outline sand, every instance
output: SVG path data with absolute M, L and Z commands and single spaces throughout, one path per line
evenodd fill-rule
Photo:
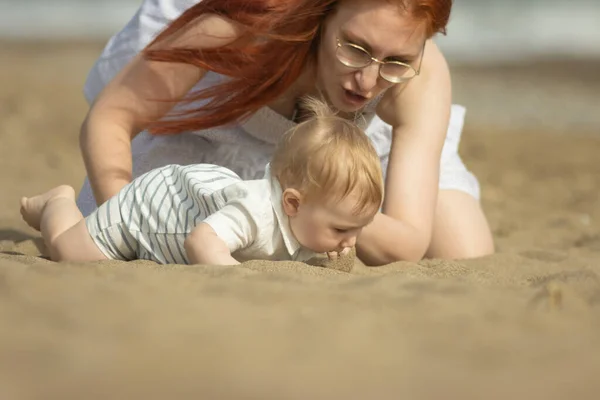
M 78 188 L 84 173 L 77 142 L 78 127 L 87 110 L 81 92 L 84 76 L 100 50 L 98 44 L 1 44 L 0 75 L 0 399 L 161 399 L 168 398 L 269 399 L 440 399 L 593 399 L 598 398 L 600 362 L 600 141 L 596 95 L 600 85 L 589 64 L 520 66 L 518 80 L 510 69 L 455 68 L 455 94 L 470 109 L 461 152 L 483 184 L 483 203 L 497 242 L 498 254 L 474 260 L 401 262 L 369 269 L 356 262 L 351 272 L 290 262 L 249 262 L 238 267 L 190 266 L 160 266 L 147 262 L 106 262 L 86 264 L 57 264 L 44 259 L 39 235 L 19 220 L 18 199 L 66 182 Z M 584 86 L 581 82 L 583 76 L 591 77 Z M 573 74 L 572 85 L 564 83 Z

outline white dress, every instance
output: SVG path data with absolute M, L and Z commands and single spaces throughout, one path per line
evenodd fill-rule
M 245 122 L 233 127 L 222 127 L 176 135 L 154 136 L 145 131 L 137 135 L 132 143 L 133 176 L 138 176 L 152 169 L 171 164 L 190 164 L 199 163 L 220 165 L 230 169 L 244 179 L 258 179 L 262 177 L 278 140 L 294 123 L 268 107 L 263 107 Z M 126 26 L 109 40 L 102 54 L 89 73 L 84 89 L 87 101 L 91 104 L 106 84 L 170 22 L 198 0 L 144 0 L 138 11 Z M 439 189 L 453 189 L 466 192 L 479 200 L 480 190 L 478 180 L 464 165 L 458 153 L 458 149 L 463 127 L 465 108 L 459 105 L 453 105 L 447 135 L 441 156 Z M 375 115 L 370 113 L 367 117 L 368 124 L 365 129 L 379 156 L 384 174 L 387 168 L 391 143 L 392 127 Z M 77 201 L 79 208 L 85 216 L 97 208 L 89 182 L 86 178 Z M 219 82 L 222 77 L 209 71 L 193 90 L 207 87 Z

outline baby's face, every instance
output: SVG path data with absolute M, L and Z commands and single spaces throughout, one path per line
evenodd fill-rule
M 304 203 L 300 205 L 297 215 L 290 219 L 290 224 L 293 234 L 302 246 L 318 253 L 322 253 L 335 251 L 340 252 L 345 248 L 354 246 L 357 238 L 363 227 L 367 225 L 372 221 L 377 210 L 375 206 L 367 212 L 356 215 L 353 211 L 357 203 L 357 198 L 351 195 L 336 203 L 318 202 Z

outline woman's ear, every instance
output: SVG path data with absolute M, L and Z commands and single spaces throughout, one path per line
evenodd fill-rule
M 302 202 L 302 196 L 298 190 L 292 188 L 288 188 L 283 191 L 282 196 L 282 206 L 285 213 L 290 217 L 295 217 L 297 214 L 300 206 Z

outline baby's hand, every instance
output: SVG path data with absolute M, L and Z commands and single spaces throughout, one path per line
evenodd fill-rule
M 329 260 L 335 260 L 339 257 L 342 257 L 347 255 L 350 253 L 351 249 L 350 247 L 346 247 L 340 252 L 339 253 L 335 251 L 329 252 L 327 252 L 327 257 L 328 255 Z

